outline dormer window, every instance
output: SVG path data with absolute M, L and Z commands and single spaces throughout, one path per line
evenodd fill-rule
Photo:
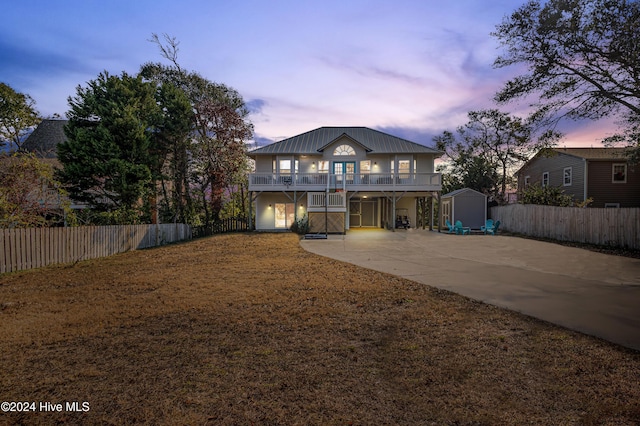
M 354 148 L 349 145 L 344 144 L 339 146 L 334 150 L 333 155 L 336 156 L 355 156 L 356 154 Z

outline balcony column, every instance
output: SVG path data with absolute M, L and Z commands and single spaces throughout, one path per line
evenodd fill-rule
M 437 191 L 438 211 L 439 211 L 438 216 L 439 223 L 438 224 L 438 230 L 439 234 L 441 232 L 442 224 L 442 216 L 443 218 L 442 212 L 441 195 L 441 191 Z
M 392 232 L 395 232 L 396 224 L 396 194 L 394 189 L 393 193 L 392 212 Z
M 248 212 L 249 212 L 247 220 L 248 222 L 248 230 L 251 231 L 253 223 L 252 218 L 253 195 L 253 191 L 249 191 L 248 198 Z
M 298 206 L 297 191 L 295 185 L 294 186 L 294 192 L 293 196 L 294 200 L 294 221 L 297 222 L 298 220 Z

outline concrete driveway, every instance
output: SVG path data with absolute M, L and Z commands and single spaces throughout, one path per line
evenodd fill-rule
M 330 235 L 327 240 L 302 240 L 301 245 L 307 251 L 348 262 L 371 269 L 389 273 L 522 313 L 640 351 L 640 260 L 602 254 L 555 244 L 500 235 L 496 236 L 475 235 L 461 236 L 412 229 L 393 232 L 382 230 L 350 230 L 347 235 Z

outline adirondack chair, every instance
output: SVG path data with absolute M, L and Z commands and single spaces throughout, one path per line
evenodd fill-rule
M 481 231 L 485 234 L 487 234 L 487 229 L 490 229 L 494 227 L 494 224 L 492 219 L 487 219 L 484 226 L 481 226 Z
M 469 227 L 465 227 L 463 226 L 461 221 L 456 221 L 454 228 L 455 228 L 455 233 L 459 235 L 465 235 L 470 234 L 471 228 Z
M 485 233 L 486 234 L 496 235 L 498 231 L 500 224 L 500 220 L 496 221 L 493 227 L 486 230 Z
M 456 233 L 456 229 L 455 228 L 450 222 L 447 218 L 446 221 L 446 225 L 448 228 L 448 233 Z

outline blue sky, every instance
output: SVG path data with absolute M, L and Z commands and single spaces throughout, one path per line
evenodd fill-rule
M 42 116 L 67 113 L 67 98 L 74 95 L 76 87 L 96 78 L 101 71 L 137 73 L 144 62 L 163 62 L 156 45 L 148 41 L 153 33 L 170 35 L 180 41 L 179 62 L 183 68 L 198 72 L 208 79 L 234 87 L 251 107 L 256 138 L 261 144 L 282 139 L 322 126 L 368 126 L 430 146 L 433 136 L 466 123 L 467 111 L 495 107 L 491 97 L 518 69 L 493 69 L 492 64 L 499 52 L 497 42 L 489 34 L 502 19 L 518 8 L 526 0 L 454 0 L 337 1 L 243 0 L 153 0 L 63 0 L 59 1 L 23 0 L 8 2 L 3 7 L 3 24 L 0 28 L 0 79 L 18 91 L 32 95 Z M 562 129 L 567 135 L 562 146 L 601 146 L 599 140 L 612 132 L 603 122 L 571 124 Z M 520 114 L 526 110 L 525 105 L 507 105 L 500 109 Z

